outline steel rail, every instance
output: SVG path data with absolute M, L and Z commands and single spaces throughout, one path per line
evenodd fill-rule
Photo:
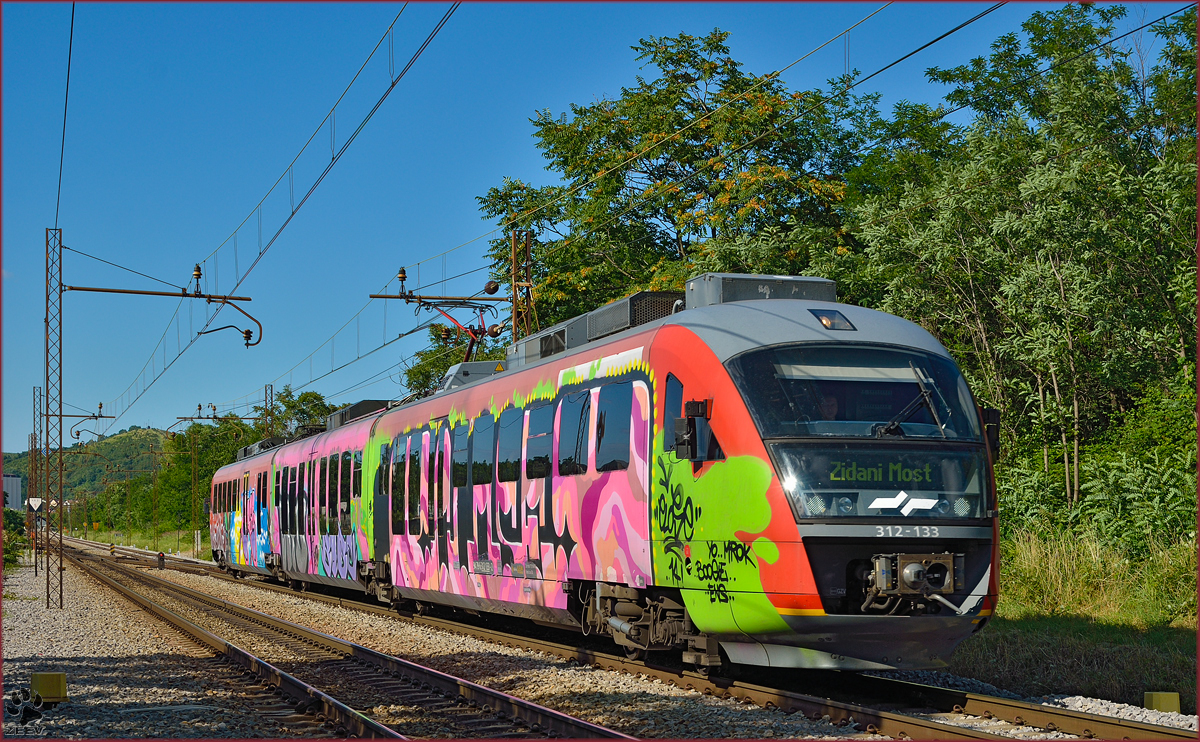
M 370 719 L 328 695 L 186 619 L 86 565 L 78 558 L 64 554 L 64 558 L 74 564 L 86 574 L 109 587 L 150 613 L 260 678 L 267 683 L 338 724 L 348 732 L 360 737 L 409 739 L 389 728 Z
M 1103 739 L 1170 740 L 1197 740 L 1197 733 L 1186 729 L 1161 726 L 1017 700 L 989 696 L 884 677 L 861 675 L 854 680 L 856 685 L 872 692 L 891 695 L 899 694 L 919 700 L 944 712 L 962 713 L 985 718 L 995 718 L 1012 723 L 1091 738 Z
M 649 675 L 686 689 L 696 690 L 706 695 L 725 696 L 786 712 L 799 712 L 816 721 L 828 715 L 833 723 L 844 726 L 855 725 L 865 731 L 894 737 L 928 740 L 998 740 L 1011 738 L 973 729 L 793 692 L 745 683 L 736 683 L 718 678 L 708 679 L 698 673 L 628 661 L 623 658 L 551 641 L 521 637 L 497 631 L 468 626 L 441 619 L 412 616 L 411 620 L 423 625 L 511 646 L 541 651 L 602 669 Z M 371 654 L 392 662 L 411 664 L 250 609 L 240 608 L 258 619 L 287 625 L 290 630 L 332 642 L 346 653 L 373 661 Z M 243 583 L 293 596 L 301 596 L 342 607 L 395 617 L 396 611 L 331 596 L 296 592 L 290 589 L 259 583 Z M 163 579 L 166 584 L 186 594 L 194 594 L 207 602 L 236 605 Z M 462 685 L 476 686 L 448 675 L 443 685 L 434 686 L 442 690 L 459 693 Z M 594 726 L 586 736 L 613 736 L 617 734 L 602 727 Z M 215 572 L 214 575 L 233 582 L 243 582 Z M 552 729 L 546 721 L 539 721 L 542 729 Z M 478 686 L 491 695 L 498 692 Z M 523 705 L 530 702 L 514 699 Z
M 296 636 L 344 655 L 382 668 L 387 672 L 412 679 L 452 698 L 460 699 L 468 704 L 484 706 L 505 717 L 518 719 L 533 728 L 559 736 L 590 739 L 601 738 L 638 739 L 630 736 L 568 715 L 464 679 L 362 646 L 286 620 L 145 573 L 140 571 L 136 576 L 151 583 L 160 589 L 176 592 L 197 601 L 209 604 L 234 615 Z
M 877 676 L 855 675 L 854 683 L 858 690 L 865 690 L 882 697 L 904 697 L 946 713 L 958 713 L 1091 738 L 1105 739 L 1196 740 L 1198 734 L 1186 729 L 1156 725 L 1017 700 L 989 696 Z M 817 718 L 827 714 L 836 722 L 853 717 L 857 723 L 864 723 L 865 717 L 854 713 L 837 714 L 814 707 L 811 711 L 803 708 L 796 699 L 775 699 L 772 694 L 790 694 L 801 699 L 813 699 L 790 691 L 702 676 L 696 673 L 632 661 L 620 657 L 569 645 L 482 628 L 449 620 L 404 613 L 399 615 L 413 622 L 510 646 L 541 651 L 607 670 L 649 674 L 676 685 L 718 695 L 728 695 L 763 705 L 804 712 Z M 211 576 L 237 583 L 379 615 L 398 616 L 397 611 L 367 602 L 309 592 L 303 593 L 262 582 L 237 580 L 215 567 L 207 567 Z M 958 738 L 1009 738 L 949 725 L 940 725 L 980 735 L 968 737 L 963 733 Z M 882 728 L 867 720 L 868 727 Z M 824 699 L 814 699 L 821 703 L 833 703 Z M 916 738 L 934 739 L 924 735 Z

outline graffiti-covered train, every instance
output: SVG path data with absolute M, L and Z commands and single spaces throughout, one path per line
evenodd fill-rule
M 409 611 L 436 605 L 515 616 L 609 637 L 630 656 L 673 649 L 702 671 L 724 663 L 856 670 L 940 667 L 957 644 L 986 623 L 997 601 L 997 529 L 992 461 L 996 448 L 995 411 L 979 409 L 948 351 L 920 326 L 878 311 L 836 303 L 832 281 L 799 277 L 706 274 L 688 282 L 684 293 L 641 292 L 511 345 L 507 359 L 451 367 L 436 394 L 409 404 L 361 403 L 334 414 L 324 432 L 263 450 L 260 444 L 214 476 L 210 521 L 214 560 L 235 573 L 271 575 L 300 589 L 313 584 L 354 587 Z

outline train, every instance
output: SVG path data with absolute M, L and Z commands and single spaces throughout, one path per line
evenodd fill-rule
M 409 402 L 366 401 L 341 409 L 309 436 L 249 445 L 214 475 L 208 512 L 213 559 L 230 573 L 268 575 L 300 589 L 323 585 L 357 589 L 401 610 L 422 612 L 437 606 L 478 614 L 499 614 L 609 639 L 632 659 L 653 652 L 679 652 L 682 661 L 705 674 L 738 665 L 861 671 L 943 667 L 956 645 L 986 624 L 997 606 L 998 534 L 993 463 L 999 451 L 998 411 L 979 407 L 949 352 L 921 326 L 881 311 L 836 302 L 836 284 L 822 278 L 708 273 L 689 280 L 683 292 L 640 292 L 512 343 L 504 360 L 463 362 L 450 368 L 434 395 Z

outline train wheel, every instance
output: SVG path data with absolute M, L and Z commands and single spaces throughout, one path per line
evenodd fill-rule
M 637 647 L 622 646 L 626 658 L 631 661 L 641 661 L 645 656 L 645 651 L 643 648 Z

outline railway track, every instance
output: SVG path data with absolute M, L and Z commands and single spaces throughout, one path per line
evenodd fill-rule
M 1083 738 L 1157 740 L 1197 740 L 1195 732 L 1004 698 L 983 695 L 893 679 L 849 673 L 813 673 L 824 692 L 863 700 L 857 704 L 805 694 L 781 686 L 781 682 L 763 685 L 717 677 L 707 677 L 691 671 L 623 657 L 573 645 L 501 631 L 437 617 L 402 613 L 362 600 L 309 592 L 303 594 L 259 580 L 237 580 L 218 569 L 184 559 L 186 571 L 194 572 L 198 566 L 211 576 L 289 595 L 379 615 L 400 616 L 412 622 L 508 646 L 542 652 L 606 670 L 646 675 L 680 687 L 820 719 L 827 716 L 834 722 L 864 731 L 898 738 L 929 739 L 1009 739 L 1027 736 L 1029 730 L 1056 732 Z M 958 725 L 965 722 L 989 726 L 989 732 Z M 146 559 L 144 552 L 129 551 L 127 557 Z M 874 708 L 880 705 L 904 709 L 907 713 Z
M 76 555 L 71 559 L 85 571 L 188 634 L 221 651 L 280 691 L 294 705 L 293 712 L 332 720 L 340 733 L 358 736 L 406 738 L 392 727 L 401 725 L 417 728 L 419 736 L 452 736 L 458 738 L 539 737 L 628 738 L 628 736 L 512 696 L 279 619 L 152 576 L 108 557 Z M 129 587 L 131 581 L 187 606 L 188 613 L 200 613 L 253 640 L 256 647 L 270 645 L 274 663 L 255 656 Z M 101 572 L 117 572 L 116 578 Z

